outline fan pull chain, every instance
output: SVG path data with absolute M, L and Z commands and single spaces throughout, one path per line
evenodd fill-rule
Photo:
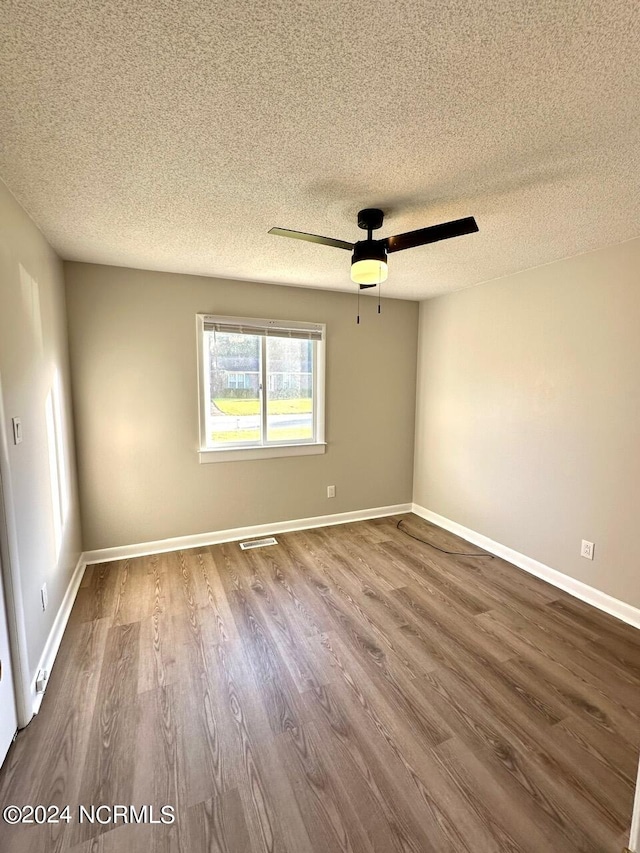
M 378 292 L 378 301 L 377 312 L 379 316 L 381 313 L 381 306 L 380 302 L 381 296 L 381 276 L 379 273 Z
M 358 285 L 357 298 L 357 324 L 360 324 L 360 288 Z

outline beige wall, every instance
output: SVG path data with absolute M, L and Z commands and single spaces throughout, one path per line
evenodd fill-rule
M 412 480 L 418 303 L 385 299 L 381 317 L 375 315 L 375 300 L 363 299 L 363 322 L 355 326 L 356 295 L 75 263 L 66 263 L 65 270 L 85 550 L 412 501 Z M 206 464 L 199 464 L 195 314 L 201 312 L 327 323 L 326 405 L 327 451 L 325 455 Z M 336 484 L 337 497 L 326 498 L 326 485 Z
M 420 315 L 414 501 L 429 509 L 633 605 L 640 606 L 640 577 L 636 534 L 640 500 L 640 240 L 636 240 L 512 276 L 471 289 L 422 303 Z M 582 538 L 596 543 L 595 560 L 591 563 L 578 555 Z
M 28 216 L 0 181 L 0 377 L 9 444 L 10 487 L 13 494 L 18 551 L 30 674 L 34 676 L 48 636 L 81 551 L 80 528 L 71 420 L 63 271 L 61 262 Z M 59 541 L 55 531 L 51 463 L 59 469 L 64 487 L 69 490 Z M 47 427 L 47 401 L 50 396 L 53 405 L 58 404 L 60 436 L 57 443 Z M 14 417 L 21 417 L 24 439 L 20 445 L 13 446 L 10 421 Z M 40 588 L 46 581 L 50 603 L 46 612 L 41 609 Z

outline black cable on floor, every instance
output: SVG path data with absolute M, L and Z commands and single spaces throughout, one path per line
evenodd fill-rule
M 494 555 L 477 553 L 467 553 L 451 551 L 448 551 L 439 547 L 428 541 L 414 535 L 402 527 L 401 526 L 404 519 L 400 519 L 396 525 L 397 529 L 413 539 L 429 546 L 442 553 L 449 555 L 494 559 Z

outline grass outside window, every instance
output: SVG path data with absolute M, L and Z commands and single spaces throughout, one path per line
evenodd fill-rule
M 260 399 L 245 399 L 215 398 L 213 402 L 217 409 L 223 414 L 233 416 L 256 415 L 260 413 Z M 268 412 L 275 415 L 284 414 L 303 414 L 312 412 L 312 398 L 295 398 L 282 400 L 269 400 L 268 405 Z

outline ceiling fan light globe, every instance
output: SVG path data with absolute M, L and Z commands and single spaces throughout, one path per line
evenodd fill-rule
M 374 259 L 362 259 L 352 263 L 351 268 L 351 280 L 359 284 L 374 285 L 386 281 L 388 273 L 388 266 L 385 261 Z

